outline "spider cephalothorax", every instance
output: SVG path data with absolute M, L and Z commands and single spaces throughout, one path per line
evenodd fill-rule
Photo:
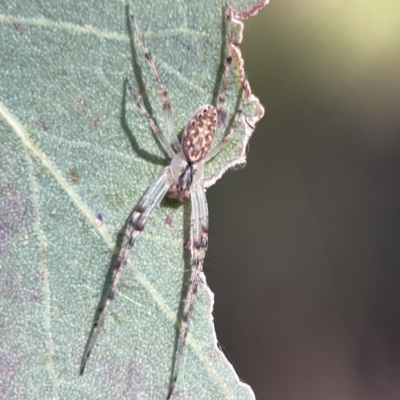
M 171 107 L 165 87 L 161 80 L 133 14 L 130 11 L 130 18 L 134 25 L 147 62 L 159 87 L 162 99 L 167 136 L 162 132 L 145 107 L 128 81 L 126 83 L 139 112 L 148 122 L 150 128 L 171 160 L 170 165 L 164 168 L 161 173 L 151 185 L 137 206 L 128 221 L 121 248 L 114 265 L 112 280 L 105 303 L 99 309 L 99 318 L 95 323 L 86 347 L 81 366 L 81 373 L 83 373 L 87 360 L 93 347 L 115 293 L 130 253 L 137 238 L 143 230 L 154 209 L 158 206 L 166 194 L 182 201 L 191 198 L 190 242 L 189 247 L 191 253 L 191 270 L 186 298 L 180 318 L 181 324 L 176 355 L 173 367 L 173 372 L 167 396 L 168 400 L 173 392 L 178 373 L 191 315 L 208 243 L 208 211 L 204 185 L 204 165 L 224 148 L 232 136 L 241 114 L 246 91 L 246 80 L 242 84 L 242 94 L 229 128 L 225 131 L 219 143 L 213 144 L 216 131 L 225 119 L 226 113 L 222 110 L 224 103 L 232 59 L 231 16 L 230 9 L 226 8 L 227 27 L 225 72 L 222 80 L 217 107 L 208 104 L 200 107 L 183 130 L 181 144 L 178 140 L 172 117 Z

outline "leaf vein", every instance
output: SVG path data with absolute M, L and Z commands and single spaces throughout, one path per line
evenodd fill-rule
M 95 222 L 91 212 L 80 198 L 68 184 L 54 166 L 47 156 L 39 150 L 27 135 L 24 128 L 17 119 L 5 106 L 1 101 L 0 103 L 0 114 L 4 119 L 13 129 L 16 134 L 21 140 L 26 149 L 28 154 L 37 158 L 53 175 L 57 181 L 82 213 L 98 232 L 110 249 L 114 251 L 114 243 L 104 226 L 98 226 Z M 133 271 L 136 279 L 141 286 L 151 295 L 158 306 L 170 321 L 176 322 L 176 315 L 166 304 L 162 298 L 144 276 L 140 274 L 130 261 L 128 264 Z M 225 383 L 219 378 L 215 370 L 205 356 L 200 345 L 189 334 L 187 342 L 194 350 L 196 355 L 205 367 L 205 370 L 229 397 Z

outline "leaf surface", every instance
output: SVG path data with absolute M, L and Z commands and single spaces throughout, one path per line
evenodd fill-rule
M 187 260 L 183 246 L 189 221 L 190 206 L 165 198 L 135 246 L 111 309 L 83 376 L 79 375 L 80 360 L 107 280 L 113 253 L 117 251 L 116 241 L 136 203 L 168 161 L 145 121 L 137 112 L 124 84 L 127 75 L 161 128 L 165 130 L 161 101 L 156 84 L 142 54 L 138 40 L 129 23 L 125 3 L 114 1 L 94 2 L 6 1 L 0 5 L 1 34 L 0 39 L 0 296 L 0 385 L 6 399 L 108 399 L 112 398 L 161 399 L 165 397 L 171 373 L 179 307 L 184 289 Z M 193 3 L 134 1 L 132 8 L 168 90 L 177 133 L 181 131 L 199 106 L 216 101 L 223 71 L 226 30 L 221 2 L 212 0 Z M 199 289 L 175 394 L 180 399 L 254 399 L 251 388 L 241 382 L 217 345 L 211 315 L 213 296 L 205 284 Z M 243 119 L 228 147 L 206 166 L 208 185 L 213 184 L 226 169 L 245 162 L 245 149 L 255 123 L 262 115 L 263 108 L 248 90 Z M 236 50 L 227 95 L 227 124 L 231 121 L 240 93 L 244 72 L 239 50 Z M 241 26 L 235 23 L 234 36 L 239 42 Z M 241 0 L 241 14 L 246 9 Z

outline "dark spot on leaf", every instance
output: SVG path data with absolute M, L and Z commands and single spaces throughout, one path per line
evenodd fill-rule
M 103 224 L 103 215 L 101 213 L 97 213 L 95 217 L 95 221 L 98 226 L 102 226 Z
M 165 221 L 166 225 L 167 225 L 172 228 L 175 226 L 174 221 L 169 215 L 165 218 Z
M 43 244 L 41 251 L 41 256 L 42 264 L 45 264 L 47 259 L 46 256 L 46 248 Z
M 5 254 L 15 235 L 22 235 L 26 229 L 28 225 L 33 220 L 30 217 L 32 213 L 30 203 L 24 198 L 20 194 L 10 183 L 0 187 L 0 254 Z M 29 236 L 27 236 L 27 240 L 29 240 Z
M 77 172 L 73 167 L 70 171 L 70 175 L 73 183 L 77 183 L 79 180 L 79 176 Z
M 98 128 L 99 124 L 99 120 L 100 119 L 96 118 L 89 117 L 88 119 L 91 124 L 92 124 L 94 128 Z
M 226 116 L 227 118 L 227 113 L 223 110 L 222 109 L 219 115 L 218 124 L 218 128 L 219 128 L 225 124 Z
M 29 300 L 32 302 L 37 302 L 39 300 L 39 296 L 37 292 L 36 291 L 32 291 L 34 292 L 31 292 Z
M 22 28 L 20 24 L 14 22 L 13 25 L 14 30 L 20 35 L 24 34 L 23 33 L 23 32 Z
M 40 123 L 40 127 L 43 131 L 47 132 L 51 131 L 52 127 L 47 121 L 43 120 L 41 120 Z
M 142 94 L 146 92 L 146 90 L 144 86 L 142 84 L 139 88 L 139 94 Z

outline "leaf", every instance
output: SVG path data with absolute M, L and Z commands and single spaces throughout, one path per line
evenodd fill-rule
M 160 96 L 128 21 L 126 6 L 120 2 L 103 2 L 5 1 L 0 6 L 1 35 L 0 40 L 0 284 L 0 384 L 4 399 L 20 399 L 107 399 L 114 398 L 149 399 L 164 398 L 170 378 L 179 308 L 185 277 L 184 233 L 189 207 L 167 199 L 163 201 L 135 246 L 112 307 L 83 376 L 79 375 L 80 361 L 106 281 L 116 240 L 133 208 L 167 160 L 146 123 L 137 113 L 124 85 L 124 77 L 128 76 L 161 128 L 165 129 Z M 200 105 L 216 101 L 222 77 L 226 32 L 221 1 L 188 4 L 164 1 L 156 6 L 150 1 L 135 1 L 132 7 L 168 90 L 176 127 L 180 131 Z M 217 399 L 254 399 L 251 388 L 241 382 L 217 345 L 211 314 L 213 295 L 204 283 L 199 289 L 175 394 L 176 398 Z M 214 183 L 226 169 L 245 162 L 245 148 L 255 123 L 262 115 L 264 109 L 248 91 L 243 120 L 228 147 L 207 166 L 208 185 Z M 237 49 L 227 95 L 227 121 L 231 120 L 240 92 L 240 82 L 244 76 L 240 53 Z M 239 42 L 241 26 L 236 20 L 235 38 Z M 244 17 L 243 5 L 236 17 Z

